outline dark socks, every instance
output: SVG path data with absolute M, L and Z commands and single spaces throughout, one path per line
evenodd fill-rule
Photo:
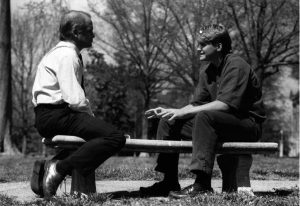
M 201 171 L 198 171 L 194 174 L 196 174 L 195 184 L 198 184 L 205 188 L 211 188 L 211 175 Z
M 177 173 L 175 174 L 165 174 L 164 177 L 163 181 L 169 184 L 175 184 L 179 183 L 178 179 L 178 175 Z

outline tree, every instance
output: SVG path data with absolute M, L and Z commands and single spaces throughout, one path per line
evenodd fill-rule
M 34 120 L 33 105 L 31 101 L 32 97 L 31 91 L 35 73 L 38 64 L 42 57 L 58 41 L 58 29 L 60 17 L 65 8 L 59 3 L 35 2 L 29 2 L 22 7 L 18 13 L 14 13 L 12 19 L 12 63 L 13 67 L 12 76 L 13 81 L 12 85 L 13 93 L 13 130 L 12 135 L 17 139 L 21 140 L 18 145 L 21 149 L 21 150 L 24 155 L 29 148 L 32 152 L 37 149 L 36 145 L 27 145 L 33 142 L 32 133 L 35 133 L 34 126 Z
M 252 65 L 262 82 L 268 77 L 278 71 L 280 65 L 289 65 L 298 64 L 299 53 L 299 2 L 295 0 L 285 1 L 287 0 L 262 0 L 258 1 L 254 0 L 232 0 L 224 2 L 227 5 L 229 18 L 232 29 L 232 34 L 234 34 L 236 42 L 235 46 L 245 57 L 248 62 Z
M 292 70 L 290 67 L 282 66 L 279 70 L 279 72 L 273 75 L 265 81 L 265 85 L 269 85 L 264 90 L 264 101 L 266 105 L 266 110 L 268 114 L 268 118 L 264 124 L 264 130 L 263 141 L 277 141 L 280 137 L 281 130 L 284 138 L 284 154 L 296 153 L 297 149 L 297 144 L 292 145 L 295 141 L 299 140 L 299 128 L 295 127 L 297 120 L 295 117 L 299 116 L 299 114 L 294 114 L 295 108 L 297 111 L 297 102 L 293 103 L 294 96 L 298 96 L 299 92 L 299 81 L 291 76 Z
M 165 101 L 168 106 L 178 105 L 188 102 L 192 91 L 198 81 L 198 75 L 201 65 L 197 53 L 197 38 L 200 26 L 210 23 L 223 23 L 228 29 L 233 41 L 233 52 L 241 54 L 252 66 L 258 75 L 262 83 L 270 76 L 278 71 L 278 67 L 284 65 L 293 65 L 298 64 L 298 41 L 299 37 L 298 2 L 294 0 L 289 1 L 281 0 L 264 0 L 260 1 L 248 0 L 239 1 L 235 0 L 226 1 L 218 0 L 192 0 L 188 1 L 172 0 L 154 0 L 150 1 L 142 0 L 135 1 L 131 0 L 125 0 L 117 1 L 107 1 L 109 12 L 102 14 L 95 5 L 91 6 L 94 14 L 105 22 L 109 24 L 114 32 L 111 36 L 114 41 L 108 41 L 100 36 L 99 40 L 117 51 L 114 56 L 118 63 L 122 62 L 135 79 L 131 79 L 134 83 L 134 87 L 138 92 L 136 96 L 138 108 L 145 108 L 136 111 L 141 114 L 136 121 L 141 123 L 143 110 L 160 103 L 159 98 L 168 99 L 169 103 Z M 168 94 L 159 96 L 162 92 Z M 152 62 L 156 64 L 148 64 Z
M 216 1 L 198 0 L 183 1 L 177 0 L 165 0 L 163 1 L 159 1 L 162 8 L 169 13 L 168 17 L 170 20 L 166 26 L 166 30 L 169 34 L 167 40 L 167 47 L 161 47 L 159 44 L 158 47 L 162 52 L 165 58 L 167 64 L 171 71 L 169 80 L 172 84 L 172 91 L 179 91 L 180 94 L 186 93 L 185 97 L 190 97 L 192 96 L 192 92 L 198 83 L 199 70 L 204 63 L 200 62 L 197 50 L 198 44 L 197 40 L 199 33 L 200 27 L 208 23 L 217 23 L 220 19 L 218 11 L 221 4 L 217 4 Z M 189 102 L 189 98 L 186 98 L 185 104 Z
M 1 149 L 0 151 L 9 154 L 14 154 L 19 153 L 15 145 L 12 141 L 11 136 L 12 107 L 11 86 L 11 42 L 10 37 L 11 33 L 10 22 L 10 0 L 1 0 L 0 5 L 0 15 L 1 19 L 0 26 L 0 63 L 1 67 L 0 72 L 0 139 Z
M 136 117 L 136 126 L 138 132 L 141 127 L 142 134 L 136 134 L 136 136 L 142 136 L 143 138 L 147 138 L 147 123 L 143 115 L 144 111 L 149 108 L 150 103 L 154 96 L 162 91 L 168 79 L 168 72 L 164 62 L 162 54 L 157 45 L 161 46 L 166 45 L 166 42 L 168 33 L 165 29 L 168 22 L 168 13 L 159 9 L 159 4 L 152 0 L 121 0 L 123 1 L 113 0 L 111 1 L 107 1 L 108 7 L 108 12 L 103 16 L 95 4 L 90 7 L 93 13 L 98 17 L 110 25 L 114 32 L 114 43 L 109 42 L 97 35 L 98 40 L 102 41 L 117 51 L 117 58 L 119 63 L 128 68 L 128 71 L 131 75 L 131 87 L 137 91 L 136 100 L 137 110 Z
M 259 77 L 264 88 L 264 102 L 268 119 L 264 124 L 263 140 L 271 141 L 275 141 L 280 138 L 279 133 L 283 128 L 286 141 L 294 136 L 291 125 L 293 124 L 293 110 L 292 101 L 289 96 L 290 90 L 286 83 L 291 82 L 291 78 L 285 73 L 279 70 L 282 68 L 293 67 L 298 71 L 299 59 L 299 2 L 294 0 L 287 1 L 283 0 L 262 0 L 258 1 L 252 0 L 245 0 L 241 1 L 235 0 L 225 1 L 224 7 L 228 8 L 227 12 L 228 16 L 227 22 L 227 26 L 231 28 L 231 34 L 235 43 L 233 48 L 237 48 L 236 52 L 244 56 L 254 69 Z M 286 146 L 285 153 L 289 152 Z M 273 84 L 268 83 L 273 81 Z
M 86 92 L 91 104 L 94 108 L 92 109 L 95 115 L 96 116 L 116 126 L 123 131 L 125 131 L 128 133 L 132 133 L 134 126 L 134 114 L 134 108 L 132 105 L 133 101 L 130 95 L 130 91 L 129 84 L 130 82 L 128 72 L 122 66 L 110 65 L 106 63 L 102 53 L 100 53 L 93 49 L 90 49 L 88 52 L 90 60 L 87 64 L 86 68 L 87 72 L 85 75 L 86 83 Z

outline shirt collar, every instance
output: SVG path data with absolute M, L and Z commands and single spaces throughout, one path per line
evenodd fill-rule
M 227 61 L 228 57 L 233 53 L 229 53 L 225 55 L 222 60 L 220 64 L 217 69 L 219 74 L 221 74 L 222 70 L 223 70 L 224 66 Z
M 58 47 L 62 46 L 71 48 L 75 50 L 78 55 L 80 55 L 80 51 L 79 50 L 74 43 L 67 41 L 61 41 L 57 44 L 57 48 Z

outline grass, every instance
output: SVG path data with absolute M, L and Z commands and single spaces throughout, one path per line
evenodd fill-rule
M 66 205 L 78 206 L 83 205 L 228 205 L 232 206 L 243 205 L 264 205 L 268 206 L 279 205 L 299 205 L 299 188 L 294 188 L 291 194 L 287 195 L 278 194 L 274 193 L 270 194 L 259 194 L 253 197 L 241 194 L 231 193 L 233 194 L 219 193 L 208 194 L 182 200 L 175 200 L 167 198 L 131 198 L 111 199 L 109 195 L 99 194 L 91 196 L 86 199 L 82 199 L 70 196 L 57 197 L 50 200 L 37 199 L 36 201 L 23 203 L 19 202 L 15 198 L 5 196 L 0 194 L 0 205 L 27 205 L 47 206 Z M 157 180 L 161 178 L 160 174 L 153 171 L 156 160 L 156 156 L 147 158 L 127 157 L 113 157 L 108 160 L 96 170 L 96 180 Z M 251 179 L 262 180 L 299 180 L 299 158 L 281 158 L 258 155 L 253 155 L 253 163 L 250 174 Z M 0 156 L 0 183 L 7 182 L 29 181 L 34 160 L 42 158 L 33 156 L 23 157 L 16 157 Z M 182 155 L 180 159 L 179 168 L 179 173 L 180 179 L 185 179 L 193 177 L 189 172 L 190 155 Z M 213 179 L 221 179 L 221 174 L 216 163 L 213 174 Z
M 123 158 L 114 158 L 110 159 L 103 164 L 96 172 L 96 178 L 100 180 L 102 179 L 125 180 L 155 180 L 161 178 L 160 173 L 153 172 L 153 168 L 155 167 L 156 161 L 156 157 L 148 158 L 143 158 L 125 157 Z M 280 158 L 268 156 L 257 155 L 253 155 L 253 162 L 250 173 L 251 179 L 256 180 L 299 180 L 299 158 Z M 180 158 L 179 165 L 179 175 L 180 179 L 192 178 L 193 176 L 189 171 L 190 156 L 185 155 Z M 217 179 L 221 179 L 221 172 L 216 162 L 213 171 L 213 178 Z M 136 170 L 132 170 L 133 167 Z
M 133 157 L 113 157 L 108 160 L 96 170 L 96 179 L 99 180 L 156 180 L 161 178 L 161 174 L 153 172 L 156 162 L 156 157 L 143 158 Z M 253 163 L 251 168 L 250 175 L 252 180 L 299 180 L 299 158 L 281 158 L 258 155 L 253 155 Z M 37 157 L 29 156 L 25 158 L 23 157 L 16 157 L 0 156 L 0 183 L 11 182 L 29 181 L 34 161 L 42 157 Z M 189 170 L 190 157 L 187 155 L 180 157 L 179 168 L 179 175 L 180 179 L 185 179 L 193 177 Z M 215 164 L 213 174 L 213 179 L 221 179 L 221 173 L 216 163 Z
M 204 206 L 239 206 L 243 205 L 264 206 L 294 206 L 298 205 L 299 201 L 299 196 L 298 189 L 295 189 L 293 193 L 292 193 L 287 196 L 270 195 L 260 196 L 250 196 L 245 194 L 229 193 L 213 193 L 200 195 L 192 198 L 187 198 L 182 200 L 178 200 L 167 198 L 132 198 L 112 199 L 108 196 L 100 194 L 93 195 L 86 198 L 80 198 L 72 196 L 67 195 L 60 197 L 56 197 L 49 200 L 45 200 L 41 199 L 35 201 L 24 203 L 18 201 L 6 196 L 0 194 L 0 205 L 23 206 L 92 206 L 96 205 L 111 206 L 134 205 L 140 206 L 161 205 L 183 206 L 181 205 L 190 206 L 197 206 L 195 205 Z

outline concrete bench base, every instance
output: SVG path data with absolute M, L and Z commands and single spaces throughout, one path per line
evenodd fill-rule
M 246 190 L 244 191 L 250 190 L 246 188 L 251 188 L 250 181 L 250 177 L 249 173 L 252 163 L 253 159 L 251 155 L 247 154 L 245 155 L 221 155 L 217 157 L 217 162 L 219 166 L 222 173 L 222 191 L 227 192 L 231 192 L 238 191 L 240 187 L 241 189 L 239 190 Z M 227 166 L 230 165 L 230 167 Z
M 222 154 L 217 157 L 217 162 L 221 170 L 223 183 L 222 186 L 222 191 L 227 192 L 233 192 L 238 191 L 253 194 L 251 189 L 249 173 L 252 163 L 252 158 L 251 154 L 268 153 L 275 153 L 278 149 L 278 143 L 265 143 L 259 142 L 255 143 L 235 142 L 228 142 L 226 143 L 220 143 L 217 147 L 217 154 Z M 121 151 L 144 152 L 185 153 L 192 153 L 192 141 L 175 141 L 153 140 L 131 139 L 127 139 L 124 147 Z M 71 193 L 77 192 L 87 194 L 96 192 L 95 179 L 95 174 L 93 173 L 86 177 L 82 176 L 75 169 L 72 173 Z M 58 135 L 51 139 L 43 139 L 43 143 L 48 146 L 55 148 L 59 148 L 67 150 L 72 150 L 76 149 L 86 142 L 81 138 L 73 136 Z
M 87 194 L 96 193 L 96 185 L 95 176 L 95 172 L 93 172 L 87 176 L 86 177 L 81 175 L 80 173 L 73 169 L 72 174 L 71 189 L 70 193 L 72 194 L 76 193 Z

